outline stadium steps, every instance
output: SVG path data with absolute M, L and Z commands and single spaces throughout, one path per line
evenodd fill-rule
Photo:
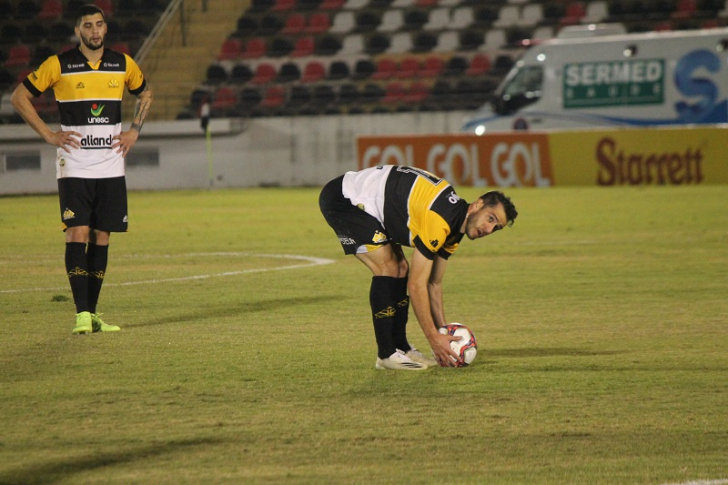
M 216 0 L 207 2 L 207 11 L 203 12 L 199 2 L 186 2 L 185 19 L 187 23 L 186 46 L 181 45 L 180 24 L 178 14 L 170 21 L 141 65 L 143 71 L 154 91 L 155 100 L 147 119 L 151 121 L 174 120 L 179 112 L 188 104 L 190 93 L 205 80 L 206 71 L 211 61 L 215 59 L 222 44 L 230 32 L 235 30 L 240 13 L 249 8 L 251 0 Z M 125 96 L 123 111 L 125 120 L 131 120 L 136 99 L 132 96 Z

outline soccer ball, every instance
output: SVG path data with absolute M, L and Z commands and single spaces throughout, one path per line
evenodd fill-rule
M 466 326 L 459 323 L 451 323 L 438 329 L 439 333 L 446 335 L 463 337 L 461 339 L 451 342 L 451 348 L 461 357 L 462 362 L 456 362 L 456 367 L 461 367 L 466 366 L 473 362 L 477 354 L 477 342 L 475 337 L 471 330 Z

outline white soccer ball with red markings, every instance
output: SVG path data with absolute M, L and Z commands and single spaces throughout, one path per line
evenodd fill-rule
M 471 330 L 465 325 L 458 323 L 451 323 L 438 329 L 440 334 L 461 337 L 460 340 L 451 341 L 451 347 L 460 357 L 463 362 L 456 363 L 456 367 L 461 367 L 466 366 L 473 362 L 477 354 L 477 342 L 475 337 Z

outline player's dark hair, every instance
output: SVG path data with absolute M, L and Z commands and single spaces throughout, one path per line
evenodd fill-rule
M 510 198 L 506 196 L 500 191 L 490 191 L 481 196 L 480 199 L 483 200 L 484 207 L 492 207 L 502 203 L 508 221 L 506 225 L 512 226 L 518 214 L 514 204 L 511 202 Z
M 100 14 L 105 22 L 105 16 L 103 10 L 95 4 L 83 4 L 78 10 L 75 19 L 75 25 L 80 28 L 81 22 L 83 17 L 91 15 Z

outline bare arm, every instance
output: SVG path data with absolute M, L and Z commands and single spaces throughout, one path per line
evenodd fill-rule
M 447 260 L 438 256 L 435 256 L 432 269 L 429 280 L 428 286 L 428 290 L 430 301 L 430 306 L 433 319 L 438 328 L 447 325 L 448 322 L 445 316 L 444 310 L 443 291 L 442 283 L 447 264 Z
M 442 306 L 441 289 L 439 296 L 435 295 L 438 300 L 433 308 L 431 297 L 430 282 L 433 277 L 441 282 L 445 267 L 439 265 L 433 270 L 435 263 L 427 258 L 415 248 L 412 258 L 408 284 L 410 299 L 414 312 L 438 362 L 443 366 L 449 367 L 454 365 L 454 360 L 458 360 L 457 354 L 451 349 L 449 343 L 457 338 L 439 334 L 433 315 L 437 313 L 442 314 Z M 435 318 L 444 318 L 444 314 Z
M 118 148 L 118 151 L 125 157 L 136 142 L 139 136 L 141 129 L 146 118 L 153 100 L 153 94 L 151 89 L 148 84 L 144 91 L 139 94 L 136 102 L 131 126 L 128 132 L 123 131 L 115 137 L 116 141 L 111 148 Z
M 31 102 L 33 95 L 21 82 L 15 89 L 11 97 L 11 102 L 14 108 L 28 125 L 42 137 L 44 141 L 50 144 L 61 148 L 68 152 L 70 148 L 80 148 L 79 141 L 81 137 L 80 133 L 73 131 L 63 131 L 53 132 L 40 117 Z

